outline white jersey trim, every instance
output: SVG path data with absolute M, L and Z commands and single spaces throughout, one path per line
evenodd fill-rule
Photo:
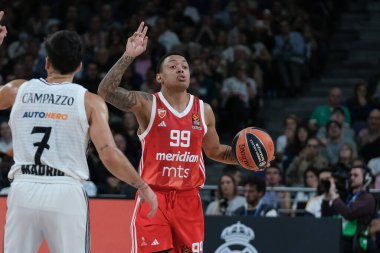
M 194 96 L 190 94 L 190 99 L 188 104 L 184 111 L 180 112 L 179 112 L 173 108 L 165 98 L 162 93 L 163 92 L 159 92 L 158 95 L 160 99 L 165 105 L 169 110 L 171 112 L 176 116 L 180 118 L 181 118 L 187 115 L 191 109 L 193 104 L 194 98 Z
M 148 126 L 145 131 L 141 134 L 140 135 L 138 134 L 139 139 L 142 140 L 144 139 L 149 132 L 152 126 L 155 119 L 156 109 L 156 98 L 153 94 L 152 108 L 150 119 Z
M 204 135 L 206 135 L 208 129 L 207 126 L 205 119 L 204 110 L 204 102 L 200 99 L 199 98 L 200 106 L 201 117 L 204 129 Z

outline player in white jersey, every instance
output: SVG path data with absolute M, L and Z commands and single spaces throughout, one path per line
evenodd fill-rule
M 46 240 L 51 252 L 70 253 L 90 252 L 90 246 L 88 224 L 88 207 L 87 198 L 81 182 L 88 179 L 89 175 L 85 154 L 86 148 L 90 137 L 94 144 L 103 163 L 115 176 L 137 188 L 140 195 L 150 206 L 149 218 L 153 216 L 157 208 L 156 196 L 150 188 L 140 177 L 125 156 L 117 149 L 108 124 L 108 112 L 104 101 L 98 96 L 87 91 L 79 85 L 72 83 L 74 75 L 81 67 L 82 44 L 76 32 L 60 31 L 51 35 L 45 42 L 47 53 L 45 68 L 48 74 L 46 79 L 14 80 L 0 87 L 0 109 L 12 108 L 9 122 L 12 130 L 14 155 L 15 162 L 8 176 L 12 182 L 7 201 L 7 211 L 4 240 L 4 253 L 36 253 L 43 239 Z M 0 45 L 6 34 L 6 28 L 0 25 Z M 0 21 L 4 13 L 0 11 Z

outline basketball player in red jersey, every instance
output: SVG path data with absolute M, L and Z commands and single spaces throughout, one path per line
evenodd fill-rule
M 134 112 L 139 124 L 139 130 L 138 134 L 142 145 L 142 157 L 139 169 L 142 177 L 157 194 L 159 205 L 157 213 L 151 220 L 144 217 L 148 210 L 140 204 L 140 200 L 137 195 L 135 210 L 131 223 L 132 243 L 132 252 L 203 252 L 204 222 L 201 200 L 198 191 L 205 183 L 205 169 L 202 154 L 202 148 L 208 157 L 216 161 L 228 164 L 236 164 L 230 146 L 220 144 L 219 138 L 215 128 L 215 118 L 211 106 L 186 92 L 190 81 L 190 73 L 188 63 L 184 57 L 178 54 L 168 54 L 159 61 L 156 79 L 161 85 L 161 91 L 152 95 L 147 93 L 127 90 L 119 86 L 123 74 L 135 58 L 145 51 L 148 41 L 147 28 L 142 21 L 137 31 L 128 40 L 124 54 L 106 75 L 99 86 L 98 93 L 108 102 L 122 110 Z

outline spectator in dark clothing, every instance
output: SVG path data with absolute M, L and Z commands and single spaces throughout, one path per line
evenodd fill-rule
M 330 184 L 329 192 L 325 194 L 325 198 L 322 203 L 322 217 L 338 215 L 338 216 L 343 217 L 343 252 L 348 253 L 358 253 L 367 252 L 367 241 L 368 227 L 376 211 L 376 202 L 372 194 L 366 191 L 366 187 L 370 184 L 372 178 L 369 169 L 364 167 L 354 167 L 351 169 L 350 180 L 350 193 L 346 200 L 341 199 L 336 191 L 336 185 L 334 179 L 329 180 Z
M 243 184 L 244 190 L 244 194 L 246 201 L 245 205 L 237 209 L 235 212 L 236 215 L 253 216 L 276 217 L 278 216 L 276 209 L 272 206 L 263 202 L 262 199 L 265 193 L 266 189 L 266 185 L 265 180 L 261 178 L 256 176 L 251 176 L 246 179 Z

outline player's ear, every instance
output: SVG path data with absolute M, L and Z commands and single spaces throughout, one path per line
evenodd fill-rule
M 159 73 L 157 73 L 156 76 L 156 81 L 161 84 L 162 82 L 162 75 Z

